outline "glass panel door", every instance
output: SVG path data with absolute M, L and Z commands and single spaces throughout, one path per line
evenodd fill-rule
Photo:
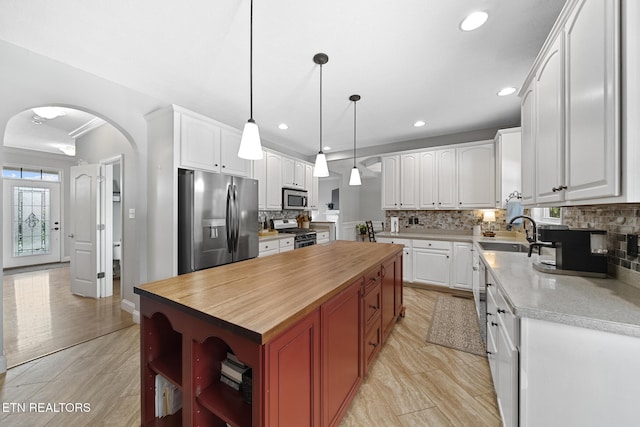
M 24 180 L 4 179 L 4 233 L 4 252 L 3 267 L 6 268 L 55 262 L 60 262 L 60 236 L 62 232 L 60 220 L 60 185 L 56 182 L 37 182 Z

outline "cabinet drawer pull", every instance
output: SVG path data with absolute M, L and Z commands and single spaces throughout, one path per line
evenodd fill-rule
M 499 309 L 498 307 L 497 311 L 499 314 L 503 314 L 507 312 L 503 309 Z
M 379 307 L 375 305 L 369 305 L 370 308 L 374 310 L 377 310 Z
M 498 326 L 498 323 L 494 322 L 491 322 L 491 326 Z
M 490 283 L 486 283 L 486 286 L 489 287 L 494 286 Z
M 491 316 L 494 314 L 487 312 L 486 314 L 487 316 Z
M 492 355 L 493 353 L 489 351 L 486 351 L 487 356 L 488 355 Z
M 378 343 L 371 342 L 368 344 L 374 347 L 374 348 L 378 346 Z

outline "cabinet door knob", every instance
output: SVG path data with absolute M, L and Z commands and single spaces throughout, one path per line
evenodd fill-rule
M 492 355 L 493 353 L 489 351 L 486 351 L 487 356 L 488 355 Z
M 368 344 L 374 347 L 374 348 L 378 346 L 378 343 L 375 343 L 371 342 Z
M 487 288 L 488 287 L 491 287 L 493 285 L 490 283 L 486 283 Z
M 379 307 L 375 305 L 369 305 L 370 308 L 374 310 L 377 310 Z

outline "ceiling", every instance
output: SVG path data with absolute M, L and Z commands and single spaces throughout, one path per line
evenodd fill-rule
M 565 1 L 561 0 L 363 0 L 337 1 L 254 0 L 254 117 L 265 140 L 311 157 L 319 149 L 319 67 L 311 60 L 316 53 L 325 52 L 330 60 L 323 68 L 323 145 L 332 146 L 332 153 L 353 149 L 353 106 L 348 97 L 353 94 L 362 95 L 357 107 L 358 147 L 374 147 L 450 134 L 518 125 L 519 121 L 519 99 L 516 94 L 500 98 L 495 94 L 505 86 L 520 87 Z M 39 53 L 168 103 L 175 103 L 240 129 L 249 117 L 249 0 L 192 0 L 186 3 L 169 0 L 120 0 L 96 2 L 31 0 L 0 2 L 0 39 Z M 462 32 L 458 24 L 474 10 L 484 10 L 490 15 L 485 25 L 474 31 Z M 413 127 L 415 120 L 425 120 L 425 127 Z M 289 130 L 278 130 L 279 123 L 287 123 Z

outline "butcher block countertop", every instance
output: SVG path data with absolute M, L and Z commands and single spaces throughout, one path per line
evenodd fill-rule
M 134 292 L 142 297 L 170 305 L 184 312 L 220 326 L 262 344 L 267 343 L 297 321 L 340 292 L 370 269 L 379 265 L 388 258 L 402 252 L 403 245 L 343 241 L 334 241 L 324 244 L 311 246 L 262 258 L 258 258 L 208 269 L 153 282 L 134 288 Z

